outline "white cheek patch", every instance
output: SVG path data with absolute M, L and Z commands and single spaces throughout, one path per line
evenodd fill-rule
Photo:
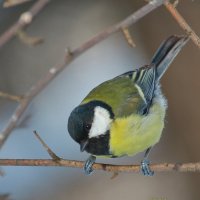
M 95 137 L 106 134 L 106 131 L 110 129 L 110 125 L 112 121 L 112 119 L 110 119 L 110 115 L 108 111 L 105 109 L 99 106 L 97 106 L 94 110 L 94 117 L 93 121 L 89 134 L 89 138 Z

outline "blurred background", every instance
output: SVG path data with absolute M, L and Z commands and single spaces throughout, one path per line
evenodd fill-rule
M 0 158 L 50 158 L 33 134 L 33 130 L 37 130 L 46 143 L 60 156 L 67 159 L 83 160 L 87 159 L 88 155 L 79 151 L 79 147 L 69 136 L 67 130 L 67 119 L 72 109 L 79 104 L 89 91 L 100 83 L 132 69 L 148 64 L 152 55 L 162 41 L 172 34 L 185 34 L 165 8 L 161 7 L 143 18 L 129 29 L 136 44 L 136 48 L 131 48 L 127 43 L 121 32 L 118 32 L 89 50 L 74 61 L 60 74 L 35 98 L 24 114 L 19 125 L 13 132 L 3 147 L 0 152 Z M 67 47 L 74 49 L 97 33 L 111 25 L 123 19 L 145 4 L 142 0 L 87 0 L 83 1 L 73 0 L 60 0 L 58 1 L 51 1 L 26 30 L 29 35 L 43 37 L 46 42 L 34 47 L 30 47 L 20 42 L 18 38 L 14 38 L 0 50 L 0 91 L 18 95 L 23 94 L 53 66 L 63 58 Z M 156 173 L 154 177 L 145 177 L 139 174 L 121 173 L 115 179 L 111 180 L 112 173 L 97 171 L 91 176 L 85 176 L 82 169 L 47 167 L 3 167 L 6 175 L 0 178 L 0 194 L 10 194 L 10 199 L 21 200 L 82 199 L 113 199 L 117 200 L 126 199 L 155 200 L 189 200 L 200 200 L 200 175 L 196 173 Z M 194 162 L 200 160 L 200 110 L 199 106 L 200 98 L 200 82 L 199 49 L 190 41 L 172 64 L 162 80 L 163 91 L 168 100 L 169 107 L 167 113 L 165 129 L 161 141 L 152 150 L 150 158 L 153 163 L 166 162 Z M 200 35 L 200 0 L 186 0 L 179 3 L 178 9 L 197 34 Z M 0 35 L 17 20 L 21 13 L 27 10 L 35 1 L 11 8 L 4 9 L 0 3 Z M 18 103 L 0 98 L 0 127 L 2 130 Z M 98 158 L 97 162 L 124 164 L 140 163 L 143 153 L 134 157 L 103 160 Z

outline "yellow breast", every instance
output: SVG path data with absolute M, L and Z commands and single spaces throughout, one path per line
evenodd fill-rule
M 110 150 L 113 155 L 117 156 L 130 155 L 134 155 L 145 150 L 159 141 L 164 125 L 164 121 L 166 106 L 163 106 L 161 102 L 156 101 L 153 104 L 147 116 L 142 116 L 137 114 L 133 114 L 125 118 L 120 118 L 115 120 L 111 126 L 110 135 Z

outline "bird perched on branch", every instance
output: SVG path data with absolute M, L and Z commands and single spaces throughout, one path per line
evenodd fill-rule
M 131 156 L 143 151 L 145 151 L 144 158 L 141 163 L 141 172 L 145 175 L 151 176 L 153 173 L 149 166 L 148 156 L 151 148 L 160 140 L 161 135 L 164 125 L 164 121 L 167 105 L 166 98 L 162 95 L 159 81 L 173 60 L 188 40 L 188 37 L 184 36 L 175 36 L 171 36 L 162 43 L 153 57 L 150 64 L 135 70 L 123 74 L 101 84 L 92 90 L 84 99 L 79 106 L 72 111 L 68 120 L 68 130 L 70 135 L 76 142 L 80 144 L 80 150 L 85 151 L 91 154 L 85 163 L 84 168 L 86 174 L 89 174 L 93 171 L 92 166 L 96 159 L 96 156 L 102 156 L 111 158 L 125 156 Z

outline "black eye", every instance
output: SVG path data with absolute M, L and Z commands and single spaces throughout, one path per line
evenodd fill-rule
M 91 124 L 85 124 L 84 127 L 85 131 L 88 132 L 89 132 L 91 128 Z

